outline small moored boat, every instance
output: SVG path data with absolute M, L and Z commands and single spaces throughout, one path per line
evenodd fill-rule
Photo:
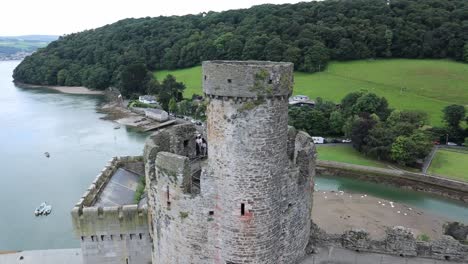
M 47 205 L 44 201 L 43 203 L 39 204 L 41 205 L 35 209 L 34 213 L 36 216 L 40 215 L 44 213 L 44 210 Z
M 45 215 L 49 215 L 51 213 L 52 207 L 51 205 L 46 205 L 44 208 L 43 214 Z

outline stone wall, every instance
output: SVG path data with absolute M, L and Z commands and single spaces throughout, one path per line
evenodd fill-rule
M 322 160 L 317 162 L 317 173 L 321 175 L 333 175 L 347 177 L 351 177 L 363 180 L 381 183 L 385 183 L 398 186 L 403 188 L 432 193 L 459 200 L 466 202 L 468 202 L 468 184 L 464 182 L 449 179 L 435 176 L 409 172 L 405 171 L 364 166 Z
M 149 233 L 147 210 L 147 206 L 139 207 L 136 204 L 110 207 L 94 207 L 93 205 L 101 192 L 116 170 L 121 167 L 140 173 L 142 172 L 142 157 L 114 157 L 96 178 L 72 210 L 71 214 L 72 218 L 74 233 L 81 243 L 83 259 L 83 263 L 151 263 L 151 239 Z
M 468 245 L 463 245 L 453 238 L 449 236 L 444 236 L 438 240 L 427 242 L 417 240 L 411 230 L 403 227 L 398 227 L 388 228 L 386 232 L 386 237 L 382 240 L 372 240 L 367 232 L 362 229 L 349 230 L 342 234 L 327 234 L 322 230 L 312 223 L 312 229 L 308 251 L 313 254 L 315 247 L 325 246 L 335 246 L 353 250 L 360 252 L 368 252 L 410 257 L 420 257 L 441 260 L 450 260 L 450 261 L 467 263 L 468 259 Z

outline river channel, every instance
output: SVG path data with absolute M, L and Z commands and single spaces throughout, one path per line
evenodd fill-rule
M 0 250 L 19 250 L 65 248 L 79 247 L 79 243 L 73 236 L 71 223 L 70 210 L 98 173 L 112 156 L 123 155 L 140 155 L 147 135 L 128 128 L 114 129 L 115 123 L 100 119 L 103 115 L 95 111 L 102 98 L 98 96 L 64 94 L 44 89 L 25 89 L 16 87 L 12 82 L 12 73 L 19 61 L 0 62 L 0 221 Z M 390 187 L 342 178 L 316 177 L 317 187 L 322 190 L 339 190 L 364 193 L 407 204 L 460 221 L 468 221 L 468 206 L 451 200 L 425 194 L 402 190 Z M 53 206 L 52 214 L 48 216 L 34 217 L 33 210 L 44 200 Z M 44 155 L 45 151 L 50 153 L 49 159 Z

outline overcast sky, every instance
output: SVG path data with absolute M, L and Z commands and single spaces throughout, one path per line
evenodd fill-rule
M 1 0 L 0 9 L 0 36 L 9 36 L 35 34 L 62 35 L 98 27 L 115 22 L 122 19 L 132 17 L 136 18 L 149 16 L 152 17 L 163 15 L 176 15 L 195 14 L 206 11 L 220 11 L 232 9 L 247 8 L 254 5 L 269 3 L 279 4 L 284 3 L 296 3 L 302 1 L 292 0 L 45 0 Z

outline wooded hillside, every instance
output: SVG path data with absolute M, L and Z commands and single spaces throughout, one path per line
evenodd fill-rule
M 144 65 L 148 71 L 189 67 L 199 64 L 202 60 L 221 59 L 250 59 L 294 62 L 296 70 L 311 72 L 323 70 L 329 60 L 350 60 L 368 58 L 450 58 L 461 61 L 468 61 L 468 0 L 329 0 L 325 1 L 282 5 L 263 5 L 245 9 L 194 15 L 133 19 L 126 19 L 97 29 L 64 36 L 24 60 L 14 71 L 14 79 L 25 83 L 49 85 L 86 86 L 92 88 L 103 89 L 111 85 L 122 88 L 121 77 L 128 67 L 136 68 L 135 65 Z

